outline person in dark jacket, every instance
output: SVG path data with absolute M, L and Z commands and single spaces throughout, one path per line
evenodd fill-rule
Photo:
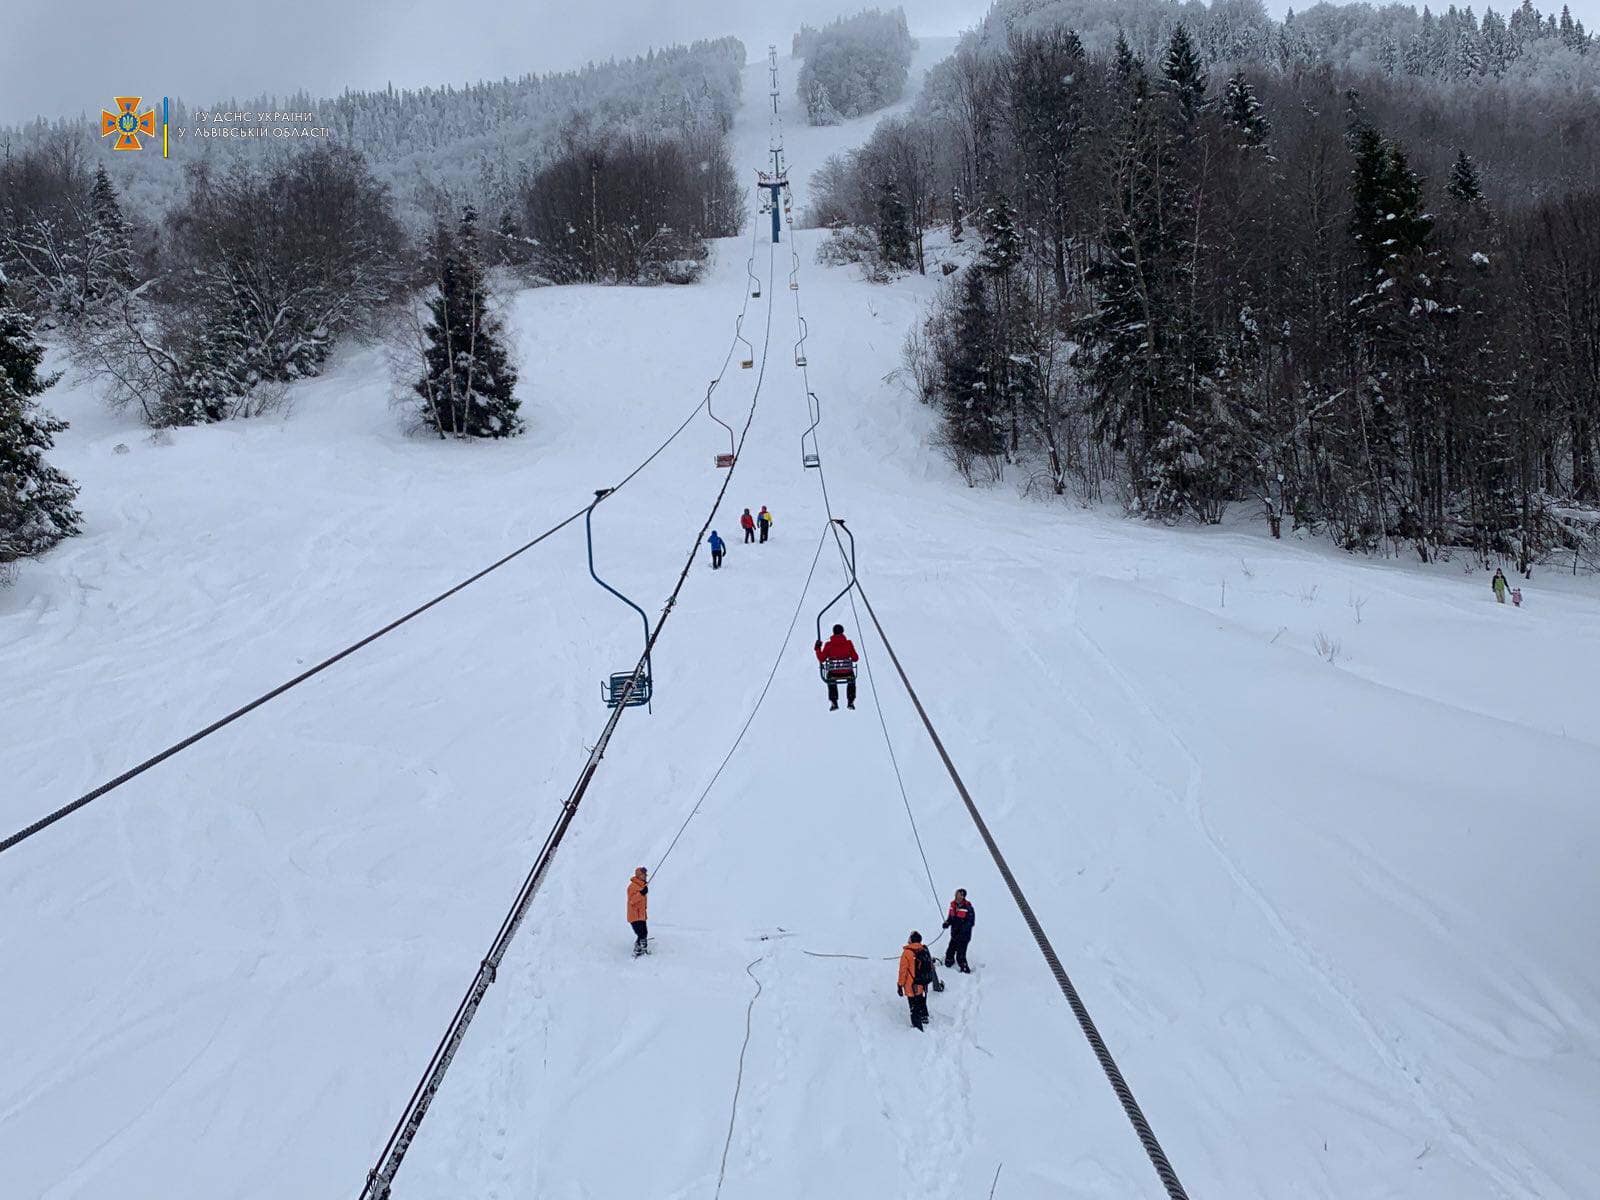
M 1498 603 L 1505 604 L 1509 587 L 1509 583 L 1502 570 L 1497 568 L 1491 582 L 1492 588 Z
M 913 1027 L 921 1031 L 929 1020 L 926 995 L 928 984 L 933 972 L 932 959 L 918 931 L 911 931 L 900 957 L 897 981 L 897 994 L 908 1000 L 911 1023 Z
M 740 518 L 740 523 L 744 533 L 744 542 L 747 544 L 755 542 L 755 520 L 749 509 L 745 508 Z
M 725 541 L 721 539 L 717 531 L 713 530 L 708 541 L 712 561 L 713 569 L 720 569 L 726 549 Z
M 959 964 L 960 973 L 971 973 L 966 954 L 975 923 L 975 909 L 968 899 L 965 889 L 957 889 L 950 904 L 944 927 L 950 931 L 950 941 L 945 954 L 944 961 L 946 968 Z
M 851 641 L 845 636 L 843 625 L 835 624 L 832 630 L 832 635 L 826 644 L 820 641 L 815 642 L 814 649 L 818 662 L 827 666 L 826 683 L 832 711 L 838 709 L 838 682 L 846 682 L 848 708 L 855 709 L 856 692 L 855 665 L 859 657 Z

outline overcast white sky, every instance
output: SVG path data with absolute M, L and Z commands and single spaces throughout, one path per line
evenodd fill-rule
M 10 0 L 11 15 L 0 28 L 0 122 L 97 110 L 116 94 L 181 95 L 195 103 L 304 89 L 315 95 L 333 95 L 347 87 L 417 86 L 572 68 L 592 59 L 641 53 L 653 46 L 730 33 L 743 38 L 754 55 L 776 40 L 783 48 L 803 18 L 814 23 L 885 0 L 448 0 L 178 0 L 129 6 L 125 0 Z M 916 33 L 956 33 L 981 17 L 988 0 L 913 0 L 905 5 Z
M 589 59 L 640 53 L 652 46 L 733 32 L 756 54 L 771 40 L 783 46 L 802 19 L 814 22 L 893 0 L 488 0 L 172 0 L 131 6 L 126 0 L 9 0 L 11 15 L 0 28 L 0 123 L 97 110 L 119 94 L 183 96 L 192 103 L 305 90 L 314 95 L 334 95 L 347 86 L 361 89 L 468 81 L 578 66 Z M 910 0 L 905 4 L 914 33 L 933 35 L 955 33 L 977 21 L 989 0 Z M 1592 27 L 1600 23 L 1600 0 L 1572 0 L 1573 11 Z M 1268 0 L 1270 8 L 1281 14 L 1286 0 Z M 1560 0 L 1541 0 L 1540 8 L 1560 7 Z M 1494 5 L 1506 11 L 1514 0 Z

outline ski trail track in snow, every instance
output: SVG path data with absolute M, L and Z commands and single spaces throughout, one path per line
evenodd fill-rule
M 1151 781 L 1178 800 L 1218 862 L 1272 928 L 1285 950 L 1345 1008 L 1368 1042 L 1414 1097 L 1417 1109 L 1455 1146 L 1458 1152 L 1496 1185 L 1496 1195 L 1511 1200 L 1520 1193 L 1517 1178 L 1480 1149 L 1484 1134 L 1463 1127 L 1439 1101 L 1361 1003 L 1352 984 L 1291 927 L 1280 910 L 1240 865 L 1208 818 L 1205 802 L 1205 774 L 1200 762 L 1170 719 L 1122 672 L 1083 626 L 1078 613 L 1081 579 L 1067 589 L 1066 607 L 1071 629 L 1102 674 L 1160 737 L 1167 738 L 1183 760 L 1186 775 L 1181 795 L 1159 776 L 1144 772 Z M 1103 721 L 1079 706 L 1093 722 L 1114 737 Z M 1137 766 L 1139 759 L 1118 744 L 1119 753 Z
M 1195 1200 L 1577 1200 L 1600 1168 L 1600 977 L 1582 914 L 1598 911 L 1592 783 L 1600 762 L 1585 684 L 1600 668 L 1593 588 L 1541 578 L 1526 609 L 1498 612 L 1460 572 L 1366 563 L 1241 529 L 1172 531 L 964 487 L 927 446 L 932 414 L 883 379 L 934 280 L 871 287 L 808 256 L 802 280 L 829 489 L 860 540 L 863 580 L 986 815 Z M 623 731 L 406 1162 L 395 1200 L 695 1198 L 714 1192 L 747 1014 L 752 1028 L 723 1197 L 984 1197 L 1003 1162 L 996 1200 L 1119 1200 L 1156 1194 L 1154 1178 L 892 676 L 881 673 L 883 712 L 940 893 L 966 885 L 980 909 L 972 977 L 949 973 L 920 1035 L 894 992 L 894 956 L 913 924 L 929 934 L 927 885 L 865 688 L 857 712 L 829 713 L 803 636 L 651 897 L 655 954 L 632 961 L 621 902 L 628 872 L 662 852 L 756 699 L 826 516 L 797 448 L 810 416 L 777 325 L 773 371 L 720 528 L 731 548 L 722 573 L 696 567 L 657 658 L 657 709 Z M 302 691 L 0 864 L 1 929 L 0 1025 L 24 1031 L 0 1080 L 0 1161 L 23 1200 L 257 1200 L 353 1194 L 532 856 L 599 713 L 595 681 L 637 652 L 637 623 L 587 579 L 580 531 Z M 166 448 L 69 392 L 59 463 L 82 482 L 90 529 L 0 593 L 0 669 L 38 683 L 22 701 L 0 693 L 2 811 L 23 815 L 284 678 L 284 667 L 501 553 L 656 444 L 721 359 L 750 244 L 724 242 L 700 287 L 543 289 L 510 297 L 508 324 L 531 371 L 530 437 L 470 449 L 410 441 L 396 432 L 380 355 L 357 350 L 299 391 L 292 416 L 177 434 Z M 603 574 L 650 608 L 703 512 L 720 431 L 703 418 L 597 520 Z M 871 129 L 798 130 L 788 115 L 799 211 L 810 172 Z M 765 161 L 765 64 L 754 65 L 734 138 L 742 165 Z M 767 502 L 779 515 L 771 545 L 743 547 L 735 514 Z M 1325 628 L 1348 646 L 1348 673 L 1310 658 L 1310 635 Z M 740 412 L 752 373 L 732 371 L 717 409 Z M 813 595 L 843 584 L 830 554 Z M 1365 623 L 1343 601 L 1369 594 Z

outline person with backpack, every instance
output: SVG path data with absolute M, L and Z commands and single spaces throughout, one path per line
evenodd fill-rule
M 749 544 L 755 542 L 755 521 L 749 509 L 745 508 L 740 518 L 740 523 L 744 533 L 744 543 Z
M 949 907 L 944 927 L 950 931 L 950 941 L 944 957 L 944 965 L 948 968 L 957 964 L 961 973 L 971 973 L 966 954 L 975 923 L 975 909 L 968 900 L 965 889 L 957 889 Z
M 929 1019 L 926 997 L 929 985 L 935 977 L 932 955 L 923 943 L 920 932 L 912 930 L 900 956 L 897 986 L 897 993 L 908 1000 L 911 1025 L 921 1032 Z
M 838 686 L 840 682 L 846 683 L 848 708 L 854 710 L 857 693 L 855 665 L 859 657 L 852 643 L 845 635 L 843 625 L 835 624 L 832 628 L 832 635 L 826 644 L 820 641 L 815 642 L 814 651 L 823 671 L 832 711 L 838 709 Z
M 720 569 L 726 549 L 725 541 L 721 539 L 717 531 L 713 530 L 708 540 L 711 556 L 713 569 Z
M 647 869 L 642 866 L 637 868 L 627 887 L 627 918 L 636 936 L 636 940 L 633 953 L 635 957 L 648 953 L 648 928 L 647 924 L 648 906 L 648 884 Z
M 1497 568 L 1491 582 L 1492 587 L 1498 603 L 1505 605 L 1509 583 L 1502 570 Z
M 766 506 L 762 506 L 756 520 L 760 531 L 760 542 L 764 544 L 768 541 L 769 534 L 774 518 Z

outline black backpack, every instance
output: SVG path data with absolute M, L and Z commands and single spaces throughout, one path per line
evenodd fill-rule
M 914 983 L 925 986 L 936 980 L 936 974 L 932 956 L 926 946 L 921 946 L 916 953 Z

